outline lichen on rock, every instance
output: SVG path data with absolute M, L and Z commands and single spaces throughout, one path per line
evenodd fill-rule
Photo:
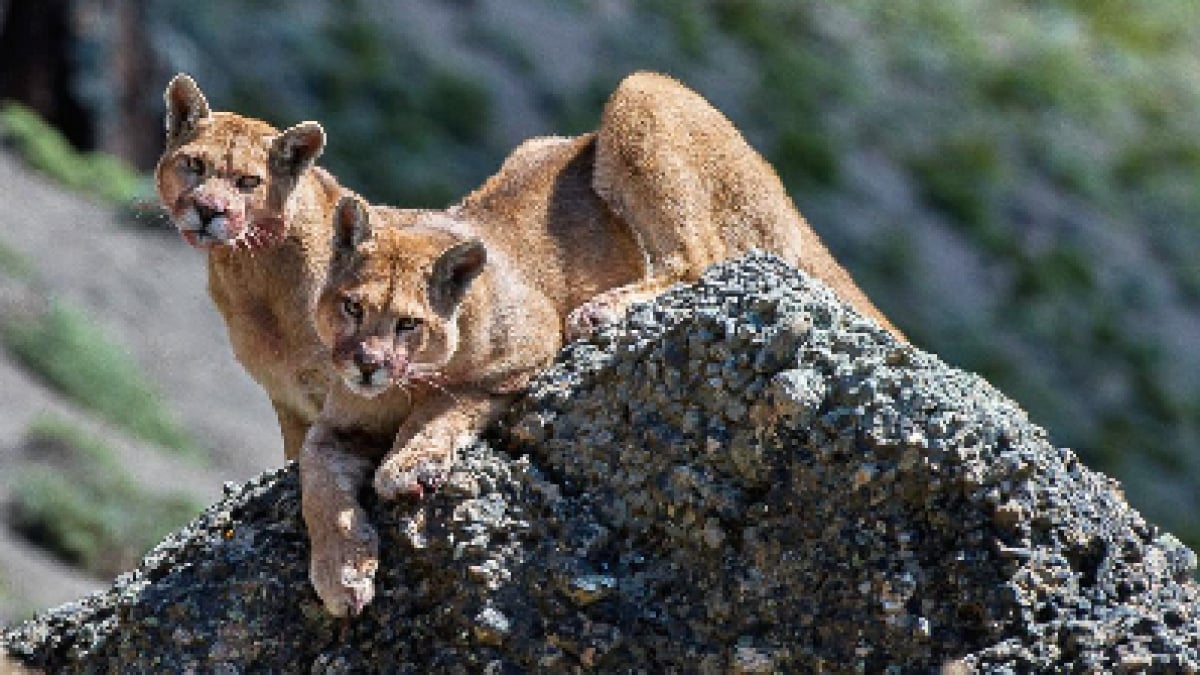
M 1200 668 L 1200 592 L 1193 580 L 1196 555 L 1128 507 L 1116 482 L 1086 468 L 987 382 L 894 339 L 838 301 L 824 286 L 767 255 L 755 254 L 713 268 L 699 281 L 632 309 L 625 322 L 567 347 L 494 433 L 462 450 L 446 488 L 420 504 L 385 504 L 363 495 L 382 538 L 378 596 L 361 617 L 345 622 L 326 616 L 306 579 L 308 546 L 299 512 L 296 471 L 290 466 L 235 488 L 188 527 L 167 539 L 109 590 L 7 629 L 0 645 L 25 662 L 55 672 L 86 672 L 117 665 L 122 672 L 432 672 L 613 671 L 764 672 L 930 670 L 949 663 L 966 670 L 1180 671 Z

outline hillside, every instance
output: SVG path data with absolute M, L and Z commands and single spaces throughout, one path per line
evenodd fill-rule
M 801 211 L 883 311 L 923 349 L 984 377 L 1023 406 L 1056 445 L 1075 447 L 1087 465 L 1118 478 L 1134 506 L 1196 548 L 1200 542 L 1200 370 L 1200 12 L 1197 3 L 1055 0 L 1039 3 L 991 3 L 981 0 L 808 3 L 745 1 L 358 0 L 343 2 L 129 0 L 122 22 L 88 21 L 87 2 L 76 3 L 70 78 L 99 149 L 120 153 L 145 172 L 155 153 L 145 137 L 159 138 L 162 86 L 178 70 L 194 74 L 215 107 L 257 115 L 281 125 L 318 118 L 330 133 L 324 164 L 372 200 L 401 205 L 443 205 L 480 183 L 518 142 L 533 135 L 576 133 L 595 125 L 605 95 L 629 71 L 644 67 L 675 74 L 722 108 L 779 170 Z M 47 444 L 78 446 L 79 430 L 108 449 L 58 453 L 129 457 L 134 475 L 205 504 L 221 484 L 279 462 L 273 417 L 263 396 L 237 367 L 203 288 L 203 261 L 172 235 L 129 213 L 128 197 L 145 189 L 99 156 L 86 169 L 8 129 L 0 159 L 0 290 L 5 312 L 60 296 L 69 309 L 52 309 L 50 326 L 75 337 L 72 345 L 111 340 L 125 351 L 131 401 L 161 394 L 161 405 L 144 404 L 146 425 L 127 431 L 112 422 L 114 399 L 84 384 L 71 400 L 11 344 L 1 352 L 0 462 L 25 462 Z M 105 576 L 142 543 L 85 518 L 76 529 L 49 538 Z M 19 594 L 46 584 L 7 582 L 0 568 L 0 620 L 44 603 Z M 94 541 L 123 542 L 125 553 L 115 558 L 97 551 Z M 25 541 L 0 528 L 1 539 L 33 556 Z M 61 497 L 48 510 L 32 502 L 26 511 L 61 512 L 71 505 Z M 26 331 L 24 344 L 40 344 L 52 331 Z M 139 55 L 137 70 L 127 67 L 131 34 Z M 99 495 L 121 491 L 110 481 L 90 488 Z M 58 177 L 53 181 L 31 174 L 28 165 Z M 179 445 L 189 460 L 158 448 Z M 77 196 L 90 189 L 102 202 Z
M 96 479 L 99 473 L 123 492 L 122 475 L 143 490 L 187 495 L 194 507 L 159 530 L 159 536 L 183 523 L 220 494 L 223 481 L 243 480 L 282 461 L 282 449 L 269 404 L 232 358 L 223 326 L 207 295 L 204 259 L 182 244 L 172 232 L 144 230 L 102 203 L 68 191 L 32 172 L 11 154 L 0 152 L 0 328 L 7 348 L 0 351 L 0 499 L 4 507 L 0 528 L 0 624 L 98 587 L 102 579 L 70 567 L 16 533 L 15 501 L 22 486 L 30 486 L 48 467 L 69 481 Z M 91 376 L 89 354 L 101 353 L 107 342 L 131 364 L 129 370 L 109 369 L 100 372 L 144 379 L 159 399 L 165 417 L 177 421 L 196 448 L 187 456 L 139 438 L 138 434 L 99 412 L 94 400 L 77 396 L 50 379 L 57 370 L 43 368 L 13 351 L 13 328 L 30 324 L 56 327 L 40 337 L 49 362 Z M 104 548 L 120 540 L 84 523 L 68 536 L 98 538 L 80 548 Z M 78 443 L 47 443 L 47 436 L 91 439 L 105 449 L 77 459 Z M 47 515 L 68 515 L 102 507 L 94 503 L 75 508 L 65 496 L 63 502 L 48 506 Z M 127 519 L 147 504 L 131 501 L 103 515 Z M 115 379 L 89 382 L 101 399 L 117 394 Z M 80 323 L 61 326 L 44 318 L 58 315 L 55 308 L 67 308 L 65 316 L 81 316 Z M 84 340 L 54 340 L 65 331 L 81 331 Z M 67 491 L 87 497 L 86 485 L 67 484 Z M 153 540 L 123 560 L 130 566 Z M 116 417 L 133 413 L 126 407 Z

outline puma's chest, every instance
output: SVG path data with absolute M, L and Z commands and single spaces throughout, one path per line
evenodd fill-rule
M 236 275 L 213 274 L 209 279 L 212 296 L 225 320 L 234 354 L 254 379 L 266 388 L 273 399 L 300 403 L 296 399 L 314 399 L 318 407 L 328 384 L 328 357 L 311 324 L 309 297 L 304 284 L 298 283 L 286 292 L 258 287 L 259 292 L 253 292 L 254 286 L 243 285 Z
M 239 357 L 245 356 L 251 360 L 271 363 L 288 361 L 291 341 L 282 316 L 289 308 L 281 306 L 271 298 L 260 296 L 243 296 L 231 301 L 225 314 L 231 340 Z

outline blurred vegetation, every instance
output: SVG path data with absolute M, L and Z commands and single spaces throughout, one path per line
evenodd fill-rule
M 185 524 L 201 511 L 201 506 L 191 498 L 173 494 L 156 494 L 145 491 L 124 469 L 111 448 L 70 423 L 56 418 L 44 418 L 33 422 L 24 442 L 43 464 L 23 470 L 15 482 L 12 512 L 15 528 L 32 541 L 101 578 L 108 578 L 134 567 L 143 555 L 164 536 Z
M 6 322 L 0 335 L 4 345 L 22 364 L 64 395 L 140 438 L 189 456 L 199 456 L 197 448 L 138 366 L 121 346 L 109 338 L 90 317 L 63 302 L 51 302 L 42 315 L 14 319 Z
M 35 269 L 33 264 L 29 259 L 13 249 L 1 239 L 0 242 L 0 276 L 6 276 L 21 281 L 30 281 L 35 275 Z
M 120 160 L 108 154 L 96 152 L 81 153 L 73 148 L 59 132 L 44 121 L 33 111 L 16 102 L 8 101 L 0 109 L 0 141 L 13 149 L 34 168 L 71 189 L 91 195 L 117 206 L 125 206 L 148 193 L 147 180 Z

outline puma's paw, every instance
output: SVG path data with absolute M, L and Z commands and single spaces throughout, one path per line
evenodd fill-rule
M 378 496 L 386 500 L 395 500 L 406 497 L 421 499 L 426 493 L 435 491 L 444 484 L 448 475 L 448 462 L 432 458 L 423 458 L 414 462 L 386 461 L 377 469 L 374 479 L 374 487 Z
M 616 322 L 621 318 L 617 308 L 610 302 L 601 297 L 597 297 L 579 306 L 568 314 L 565 327 L 567 342 L 589 336 L 599 329 L 603 325 Z
M 335 617 L 357 616 L 374 597 L 374 576 L 378 567 L 378 536 L 374 529 L 362 522 L 352 528 L 341 528 L 340 536 L 330 537 L 318 543 L 314 540 L 310 566 L 310 578 L 315 590 L 329 613 Z

